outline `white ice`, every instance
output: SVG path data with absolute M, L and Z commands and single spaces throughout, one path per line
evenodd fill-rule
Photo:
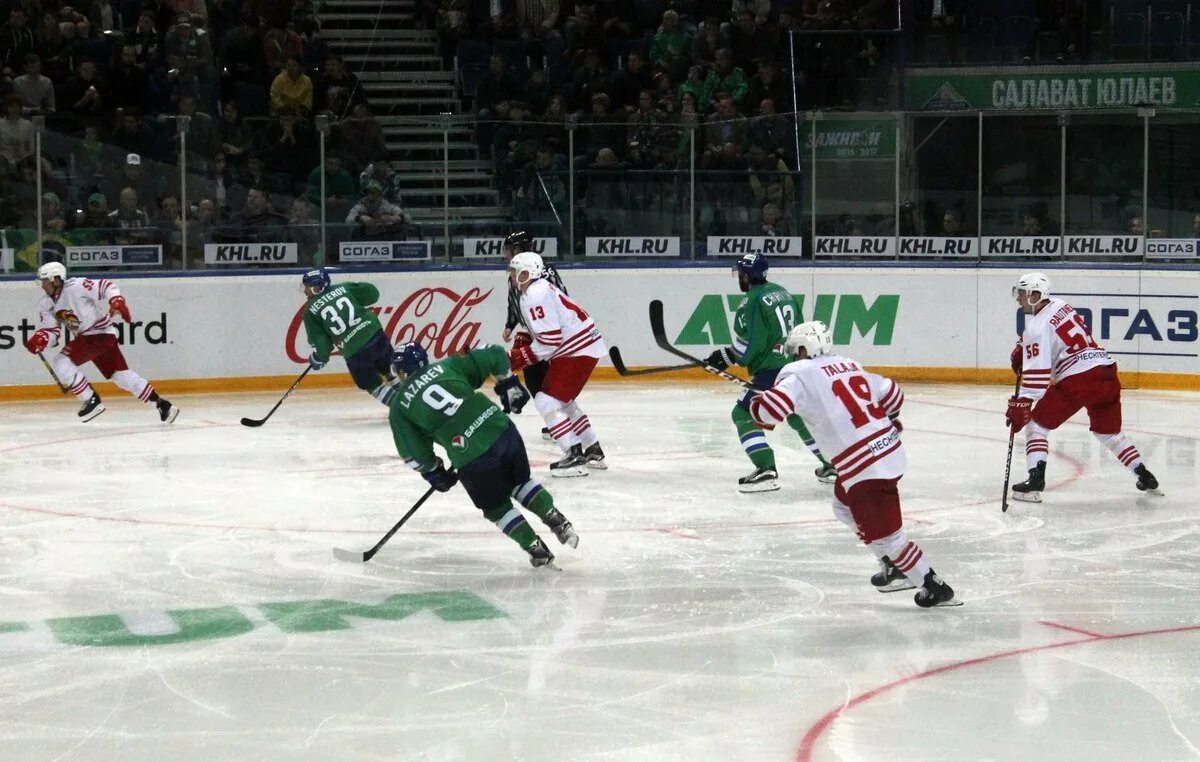
M 178 423 L 163 428 L 148 407 L 110 395 L 108 413 L 81 425 L 69 400 L 4 405 L 0 421 L 0 757 L 4 760 L 782 760 L 1176 760 L 1200 758 L 1200 478 L 1197 467 L 1200 396 L 1186 393 L 1126 391 L 1125 427 L 1162 483 L 1165 498 L 1143 498 L 1128 473 L 1092 439 L 1082 415 L 1054 433 L 1045 503 L 998 510 L 1006 444 L 1002 387 L 908 386 L 903 418 L 912 468 L 900 485 L 908 529 L 966 604 L 955 609 L 919 610 L 908 592 L 881 595 L 868 585 L 874 559 L 829 512 L 830 487 L 815 482 L 812 461 L 791 432 L 774 432 L 784 484 L 780 492 L 740 496 L 733 485 L 749 469 L 728 416 L 737 391 L 724 385 L 591 385 L 581 399 L 612 462 L 610 471 L 572 480 L 550 479 L 544 468 L 554 454 L 531 410 L 517 419 L 536 469 L 583 539 L 574 552 L 550 540 L 562 571 L 532 569 L 521 551 L 473 508 L 462 491 L 435 495 L 369 564 L 336 562 L 331 547 L 370 548 L 426 487 L 396 458 L 382 407 L 361 392 L 301 390 L 260 430 L 241 427 L 238 418 L 265 414 L 276 395 L 183 396 Z M 447 622 L 427 610 L 394 621 L 350 616 L 346 629 L 289 633 L 260 604 L 334 599 L 368 606 L 413 593 L 468 594 L 502 616 Z M 171 636 L 191 610 L 222 608 L 250 627 L 229 626 L 210 639 L 125 646 L 63 642 L 62 631 L 107 625 L 145 636 Z M 1023 453 L 1018 446 L 1013 475 L 1023 477 Z

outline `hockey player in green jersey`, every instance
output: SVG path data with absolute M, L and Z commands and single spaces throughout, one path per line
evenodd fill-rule
M 736 312 L 734 325 L 735 341 L 732 346 L 716 350 L 706 360 L 707 364 L 721 370 L 737 363 L 747 368 L 755 390 L 771 389 L 781 368 L 791 362 L 784 350 L 784 342 L 796 323 L 795 301 L 787 290 L 765 279 L 769 266 L 764 254 L 752 253 L 741 256 L 735 266 L 741 291 L 746 294 Z M 779 489 L 775 457 L 763 430 L 750 415 L 750 402 L 758 392 L 747 391 L 733 407 L 732 417 L 743 447 L 756 470 L 739 480 L 739 490 L 743 492 L 759 492 Z M 800 416 L 792 415 L 786 421 L 800 436 L 806 446 L 822 463 L 815 473 L 820 482 L 833 483 L 837 472 L 824 458 Z
M 306 273 L 302 280 L 307 303 L 304 308 L 303 323 L 312 351 L 308 360 L 312 370 L 319 370 L 327 364 L 335 345 L 339 345 L 349 371 L 356 385 L 387 406 L 394 391 L 391 375 L 392 347 L 376 315 L 366 308 L 380 299 L 378 287 L 364 282 L 351 282 L 333 286 L 326 270 L 321 268 Z
M 541 518 L 561 543 L 576 548 L 579 540 L 569 521 L 556 509 L 551 494 L 531 476 L 524 441 L 506 413 L 518 413 L 531 398 L 512 371 L 504 348 L 491 345 L 429 365 L 427 352 L 416 342 L 398 347 L 391 366 L 401 380 L 391 402 L 389 420 L 399 456 L 440 492 L 449 491 L 460 479 L 476 508 L 528 553 L 533 567 L 549 565 L 555 557 L 511 499 Z M 498 379 L 494 388 L 504 411 L 477 390 L 490 375 Z M 435 442 L 444 449 L 452 465 L 448 470 L 432 448 Z

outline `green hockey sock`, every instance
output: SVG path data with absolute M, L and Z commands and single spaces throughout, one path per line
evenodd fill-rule
M 748 457 L 756 468 L 775 468 L 775 459 L 774 454 L 765 436 L 765 431 L 756 424 L 748 412 L 739 405 L 735 405 L 731 416 L 737 430 L 742 445 Z
M 527 548 L 537 540 L 537 536 L 532 527 L 528 524 L 520 510 L 509 501 L 504 505 L 498 506 L 484 511 L 484 516 L 495 524 L 511 539 L 523 548 Z
M 821 452 L 802 418 L 797 415 L 790 415 L 787 420 L 788 425 L 798 433 L 806 447 L 818 458 L 822 465 L 826 466 L 830 465 Z
M 513 489 L 512 495 L 520 504 L 540 518 L 545 519 L 546 515 L 555 508 L 554 502 L 551 494 L 537 480 L 531 479 Z

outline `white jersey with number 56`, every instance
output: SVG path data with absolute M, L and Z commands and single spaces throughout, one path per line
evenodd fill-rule
M 830 462 L 838 471 L 838 482 L 847 489 L 858 482 L 873 479 L 894 479 L 903 476 L 907 465 L 907 458 L 900 439 L 900 432 L 889 417 L 898 415 L 904 396 L 898 384 L 889 379 L 867 371 L 856 361 L 838 355 L 825 355 L 788 364 L 782 368 L 772 388 L 754 398 L 751 404 L 751 413 L 758 422 L 771 425 L 781 424 L 790 414 L 797 414 L 805 421 L 819 448 L 830 457 Z
M 568 357 L 586 357 L 603 358 L 607 350 L 599 330 L 587 312 L 547 280 L 543 278 L 532 282 L 520 297 L 520 307 L 523 319 L 532 334 L 534 352 L 540 361 Z
M 1035 315 L 1027 316 L 1022 337 L 1022 382 L 1019 396 L 1037 400 L 1045 394 L 1051 382 L 1056 382 L 1099 366 L 1113 365 L 1114 361 L 1107 351 L 1096 344 L 1082 318 L 1073 307 L 1060 299 L 1050 298 Z

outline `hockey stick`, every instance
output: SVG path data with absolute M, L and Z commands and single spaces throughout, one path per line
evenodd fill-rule
M 691 355 L 673 346 L 667 336 L 664 322 L 663 303 L 659 300 L 652 300 L 649 305 L 650 321 L 653 335 L 658 345 L 666 351 L 688 361 L 694 366 L 700 367 L 712 374 L 757 393 L 763 392 L 747 381 L 737 376 L 711 366 L 706 361 Z
M 637 376 L 664 373 L 699 367 L 696 363 L 692 363 L 670 366 L 658 367 L 636 370 L 630 370 L 624 364 L 619 351 L 617 347 L 610 347 L 609 352 L 610 358 L 617 373 L 622 376 Z
M 426 492 L 392 528 L 371 548 L 364 552 L 350 551 L 335 547 L 332 552 L 337 560 L 365 563 L 371 559 L 424 503 L 434 492 L 432 485 Z
M 1009 507 L 1008 498 L 1012 458 L 1016 433 L 1010 428 L 1010 435 L 1008 446 L 1002 496 L 1002 513 L 1006 513 Z M 1021 385 L 1021 373 L 1018 373 L 1014 391 L 1014 396 L 1019 393 Z
M 60 380 L 50 364 L 45 358 L 42 352 L 38 352 L 37 355 L 64 396 L 70 391 Z
M 248 427 L 258 427 L 263 425 L 292 393 L 307 374 L 312 369 L 310 365 L 300 374 L 276 404 L 271 409 L 266 416 L 260 419 L 241 418 L 241 424 Z

